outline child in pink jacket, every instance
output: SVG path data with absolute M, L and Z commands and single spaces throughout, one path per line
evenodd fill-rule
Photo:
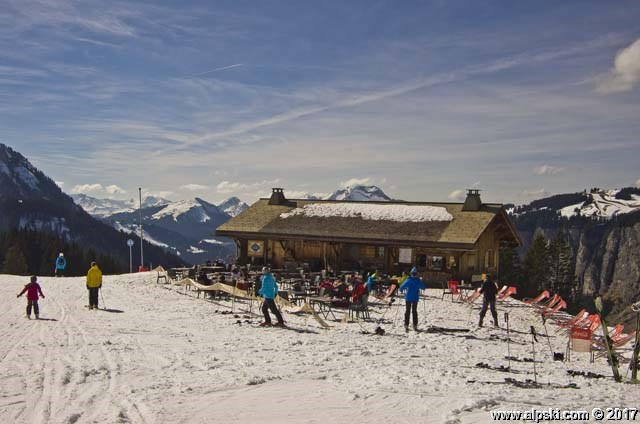
M 18 298 L 27 291 L 27 301 L 26 314 L 28 319 L 31 319 L 31 313 L 32 307 L 35 314 L 35 318 L 39 320 L 39 308 L 38 304 L 39 294 L 44 299 L 45 297 L 42 291 L 40 286 L 37 282 L 37 277 L 32 275 L 30 284 L 25 285 L 24 289 L 17 295 Z

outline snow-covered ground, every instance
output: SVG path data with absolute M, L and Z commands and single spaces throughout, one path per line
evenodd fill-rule
M 330 320 L 331 329 L 323 330 L 313 318 L 284 313 L 290 329 L 258 328 L 261 318 L 243 302 L 235 302 L 233 314 L 230 301 L 207 301 L 182 288 L 155 283 L 156 273 L 105 276 L 102 304 L 107 310 L 86 310 L 87 294 L 83 278 L 40 278 L 46 298 L 40 302 L 42 320 L 27 320 L 24 314 L 25 298 L 14 298 L 27 281 L 26 277 L 0 276 L 0 363 L 0 422 L 5 423 L 254 423 L 359 423 L 452 423 L 491 422 L 489 411 L 559 408 L 565 410 L 590 410 L 595 407 L 638 407 L 640 386 L 614 383 L 604 358 L 590 365 L 588 353 L 573 353 L 571 363 L 551 362 L 549 344 L 544 336 L 535 345 L 539 383 L 576 384 L 578 388 L 522 388 L 485 382 L 501 382 L 505 378 L 534 379 L 532 362 L 510 362 L 517 375 L 475 367 L 480 361 L 493 366 L 507 366 L 507 335 L 504 329 L 483 328 L 465 332 L 405 332 L 400 321 L 405 306 L 400 298 L 391 308 L 375 307 L 371 316 L 377 322 L 347 323 Z M 426 302 L 418 304 L 422 329 L 434 325 L 451 329 L 473 329 L 479 310 L 441 298 L 441 290 L 429 290 Z M 499 304 L 500 317 L 509 312 L 512 331 L 511 355 L 521 358 L 532 358 L 531 325 L 544 334 L 542 323 L 529 308 L 514 300 Z M 568 376 L 567 369 L 605 374 L 605 380 Z M 555 335 L 549 339 L 553 351 L 564 352 L 567 338 Z M 380 318 L 385 336 L 372 335 Z

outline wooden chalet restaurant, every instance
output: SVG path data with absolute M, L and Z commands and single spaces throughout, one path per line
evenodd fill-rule
M 463 279 L 471 281 L 484 272 L 499 275 L 499 251 L 501 246 L 519 246 L 522 242 L 501 204 L 483 204 L 478 190 L 468 190 L 465 203 L 401 202 L 366 202 L 286 199 L 282 188 L 274 188 L 271 197 L 260 199 L 245 211 L 217 228 L 216 235 L 232 238 L 236 241 L 239 264 L 268 265 L 274 268 L 307 268 L 311 271 L 326 269 L 337 271 L 348 271 L 377 269 L 386 273 L 398 274 L 414 265 L 431 281 L 445 281 L 451 279 Z

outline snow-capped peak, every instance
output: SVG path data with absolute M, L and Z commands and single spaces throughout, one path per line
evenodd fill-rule
M 233 217 L 237 216 L 249 207 L 249 205 L 242 201 L 238 198 L 234 196 L 227 199 L 217 205 L 218 208 L 222 211 Z
M 605 191 L 588 193 L 586 201 L 565 207 L 559 210 L 560 214 L 564 217 L 570 217 L 578 215 L 586 217 L 610 218 L 620 215 L 640 210 L 640 195 L 635 194 L 631 194 L 629 200 L 624 199 L 620 199 L 616 197 L 620 190 L 609 190 Z
M 387 196 L 378 186 L 366 186 L 358 185 L 337 190 L 331 195 L 324 200 L 357 201 L 389 201 L 394 200 Z
M 132 198 L 127 200 L 107 199 L 96 198 L 85 194 L 73 194 L 71 196 L 77 204 L 88 213 L 93 216 L 101 218 L 105 218 L 115 214 L 132 212 L 138 209 L 139 203 L 137 200 Z M 168 200 L 156 197 L 149 196 L 143 199 L 142 204 L 143 208 L 160 206 L 170 204 Z
M 151 216 L 152 219 L 161 219 L 167 216 L 172 216 L 174 221 L 177 221 L 180 216 L 187 214 L 191 215 L 196 214 L 195 218 L 200 222 L 206 222 L 211 219 L 202 208 L 200 203 L 196 200 L 183 200 L 168 204 L 157 212 Z

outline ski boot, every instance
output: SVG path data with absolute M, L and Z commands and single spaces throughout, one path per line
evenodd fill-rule
M 285 323 L 283 322 L 279 322 L 275 324 L 274 323 L 273 327 L 279 327 L 283 328 L 286 327 Z
M 268 322 L 264 322 L 259 325 L 261 327 L 271 327 L 272 325 L 272 324 Z
M 405 328 L 405 332 L 408 333 L 409 331 L 409 327 L 410 326 L 406 325 L 403 327 Z

